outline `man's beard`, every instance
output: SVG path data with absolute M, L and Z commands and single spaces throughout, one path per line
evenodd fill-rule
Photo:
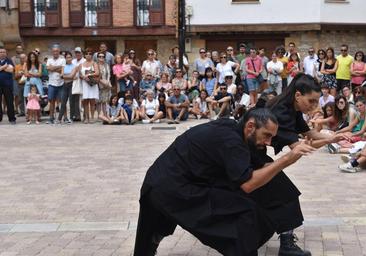
M 253 132 L 253 133 L 249 135 L 247 139 L 249 147 L 253 149 L 264 149 L 265 147 L 265 145 L 261 145 L 257 144 L 256 136 L 256 132 Z

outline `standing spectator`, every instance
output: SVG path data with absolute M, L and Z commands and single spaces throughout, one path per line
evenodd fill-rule
M 188 115 L 189 101 L 187 96 L 181 93 L 181 89 L 177 86 L 173 86 L 173 95 L 168 98 L 165 103 L 165 105 L 167 109 L 168 124 L 178 124 L 181 122 L 179 121 L 184 121 L 188 119 Z
M 220 63 L 218 63 L 216 67 L 216 71 L 219 83 L 224 83 L 224 75 L 230 73 L 233 77 L 235 76 L 236 77 L 234 73 L 236 73 L 238 72 L 240 67 L 239 64 L 232 61 L 228 61 L 227 54 L 225 53 L 221 53 L 220 56 Z M 232 68 L 235 68 L 235 71 L 233 72 Z
M 366 66 L 364 60 L 363 62 L 364 57 L 364 53 L 361 51 L 357 51 L 354 58 L 354 61 L 351 66 L 351 72 L 352 78 L 351 83 L 352 81 L 352 86 L 353 90 L 358 87 L 365 81 L 366 75 Z
M 110 66 L 114 65 L 114 57 L 112 53 L 108 52 L 108 48 L 106 43 L 104 42 L 102 42 L 100 43 L 99 52 L 104 54 L 106 59 L 106 63 Z M 93 60 L 96 64 L 97 60 L 97 56 L 98 52 L 95 52 L 93 56 Z
M 38 114 L 40 110 L 40 103 L 39 105 L 40 96 L 37 92 L 37 89 L 35 85 L 31 85 L 30 91 L 28 94 L 27 98 L 28 102 L 26 106 L 29 117 L 27 123 L 27 124 L 31 124 L 32 120 L 37 124 L 39 124 L 38 118 Z
M 235 56 L 234 52 L 234 48 L 232 46 L 228 46 L 226 50 L 227 58 L 228 61 L 233 61 L 231 62 L 239 63 Z
M 287 57 L 285 55 L 284 57 L 285 51 L 285 50 L 283 46 L 281 46 L 276 49 L 277 60 L 281 62 L 282 62 L 283 66 L 283 70 L 281 74 L 282 86 L 282 91 L 283 91 L 287 88 L 288 82 L 287 80 L 288 76 L 287 72 L 286 72 L 288 61 L 289 61 Z
M 263 47 L 259 49 L 259 56 L 262 60 L 262 70 L 261 74 L 263 78 L 263 81 L 261 85 L 260 83 L 260 92 L 261 92 L 268 88 L 268 82 L 267 84 L 268 77 L 267 64 L 269 61 L 268 57 L 265 54 L 265 47 L 264 49 Z
M 110 67 L 105 61 L 105 55 L 102 53 L 98 53 L 98 67 L 100 75 L 99 86 L 99 99 L 98 106 L 99 112 L 98 110 L 98 115 L 99 117 L 101 112 L 105 116 L 107 116 L 107 105 L 110 100 L 111 94 L 111 90 L 112 86 L 110 80 L 111 76 L 110 73 Z
M 243 63 L 242 62 L 246 57 L 246 48 L 247 46 L 243 43 L 242 42 L 239 46 L 239 53 L 237 56 L 236 54 L 236 58 L 239 64 Z
M 188 87 L 188 83 L 186 79 L 183 77 L 183 73 L 181 69 L 177 68 L 179 69 L 176 69 L 176 76 L 172 81 L 172 87 L 179 87 L 182 94 L 185 94 Z
M 302 68 L 301 65 L 300 60 L 298 57 L 297 53 L 292 53 L 290 56 L 289 61 L 287 66 L 288 80 L 288 84 L 290 84 L 294 77 L 300 72 L 302 72 Z
M 304 73 L 310 75 L 314 77 L 314 65 L 316 62 L 318 58 L 318 57 L 315 53 L 315 51 L 313 47 L 310 47 L 308 51 L 308 53 L 309 55 L 305 57 L 303 63 Z
M 170 93 L 172 88 L 172 84 L 169 81 L 169 74 L 164 72 L 164 73 L 161 74 L 161 79 L 156 85 L 156 91 L 166 93 L 168 96 Z
M 213 70 L 211 67 L 207 67 L 205 71 L 205 76 L 201 83 L 201 86 L 200 91 L 205 90 L 207 91 L 208 95 L 208 96 L 212 96 L 217 88 L 217 80 L 214 76 Z
M 47 62 L 47 69 L 49 73 L 48 92 L 48 98 L 50 105 L 50 113 L 49 120 L 46 122 L 49 123 L 54 124 L 54 114 L 56 102 L 57 101 L 61 100 L 61 96 L 63 88 L 63 84 L 64 82 L 61 76 L 62 69 L 65 65 L 65 58 L 61 57 L 60 52 L 60 45 L 54 45 L 52 49 L 52 58 L 49 58 Z
M 131 90 L 132 88 L 132 83 L 135 81 L 131 81 L 130 75 L 132 75 L 131 65 L 129 64 L 129 60 L 127 55 L 124 55 L 116 54 L 115 60 L 116 64 L 113 67 L 113 73 L 115 76 L 119 86 L 119 90 L 120 92 L 124 92 L 127 90 Z
M 71 52 L 66 51 L 65 54 L 66 65 L 62 68 L 62 72 L 61 74 L 64 81 L 61 104 L 61 107 L 58 118 L 58 123 L 61 123 L 62 119 L 63 116 L 64 120 L 64 123 L 70 124 L 72 123 L 71 119 L 71 115 L 69 119 L 67 116 L 67 103 L 70 98 L 71 98 L 72 92 L 72 86 L 76 73 L 79 71 L 77 66 L 76 66 L 72 63 L 73 57 Z
M 136 83 L 136 84 L 133 88 L 133 97 L 136 99 L 138 99 L 139 95 L 139 85 L 142 79 L 141 64 L 141 62 L 136 56 L 135 50 L 131 49 L 128 54 L 129 58 L 131 61 L 131 68 L 132 72 L 131 76 Z
M 86 124 L 94 122 L 95 106 L 96 102 L 99 98 L 99 92 L 98 83 L 97 79 L 100 75 L 97 63 L 94 62 L 92 57 L 93 55 L 92 49 L 88 48 L 85 51 L 85 61 L 79 68 L 79 74 L 82 84 L 83 89 L 83 93 L 82 97 L 83 99 L 84 113 L 84 123 Z
M 259 86 L 263 80 L 261 74 L 263 66 L 262 64 L 262 60 L 261 58 L 257 56 L 257 52 L 256 49 L 252 48 L 250 50 L 250 57 L 246 59 L 245 67 L 248 74 L 247 77 L 247 81 L 250 98 L 250 103 L 253 107 L 256 104 L 257 100 L 257 94 L 259 87 Z
M 175 78 L 176 73 L 176 69 L 178 68 L 176 60 L 176 56 L 174 55 L 170 55 L 168 62 L 165 66 L 164 68 L 164 72 L 168 73 L 170 78 L 170 81 Z
M 267 68 L 269 76 L 268 75 L 269 86 L 269 90 L 270 92 L 275 91 L 279 96 L 282 92 L 282 81 L 281 74 L 283 71 L 283 63 L 280 61 L 278 61 L 275 51 L 272 55 L 272 59 L 271 61 L 267 63 Z
M 70 116 L 72 120 L 72 121 L 76 122 L 81 121 L 80 106 L 80 92 L 72 92 L 72 94 L 70 98 Z M 77 67 L 78 67 L 85 62 L 85 58 L 83 56 L 82 50 L 79 46 L 74 49 L 75 57 L 72 61 L 72 65 L 73 64 Z M 75 78 L 75 79 L 79 79 L 79 72 L 77 72 Z
M 333 97 L 335 97 L 337 93 L 337 84 L 336 77 L 335 73 L 336 73 L 338 67 L 338 63 L 335 57 L 333 48 L 329 47 L 326 51 L 326 56 L 324 60 L 324 63 L 321 68 L 321 72 L 323 75 L 323 82 L 329 87 L 331 91 L 330 92 Z
M 143 62 L 142 67 L 142 75 L 145 76 L 146 76 L 147 73 L 150 73 L 153 77 L 156 81 L 157 80 L 160 78 L 160 68 L 159 64 L 154 58 L 155 54 L 154 50 L 150 49 L 147 52 L 147 59 Z
M 345 85 L 350 85 L 351 75 L 351 66 L 353 62 L 353 57 L 348 54 L 348 45 L 343 44 L 341 47 L 341 54 L 336 57 L 338 63 L 338 67 L 336 71 L 337 87 L 337 91 L 341 91 Z
M 25 98 L 23 94 L 24 94 L 24 88 L 26 81 L 26 74 L 25 76 L 27 58 L 26 54 L 22 53 L 17 57 L 18 58 L 13 57 L 13 59 L 17 60 L 18 64 L 15 64 L 14 78 L 14 82 L 16 87 L 14 87 L 13 91 L 15 103 L 15 112 L 17 112 L 19 106 L 19 111 L 20 111 L 18 116 L 25 116 Z
M 212 51 L 211 55 L 211 59 L 213 63 L 215 68 L 216 68 L 217 64 L 220 63 L 220 57 L 218 51 Z
M 159 123 L 161 118 L 163 118 L 163 112 L 159 110 L 159 100 L 154 97 L 154 93 L 151 89 L 146 92 L 146 98 L 142 101 L 141 108 L 141 114 L 142 122 L 145 123 Z
M 128 51 L 128 55 L 129 59 L 138 67 L 141 67 L 141 61 L 136 57 L 136 53 L 134 49 L 130 49 L 129 53 Z
M 321 89 L 322 95 L 319 99 L 319 104 L 322 109 L 326 104 L 330 102 L 334 102 L 335 100 L 335 98 L 331 95 L 330 94 L 330 89 L 325 83 L 321 84 Z
M 16 119 L 14 109 L 14 97 L 12 92 L 13 86 L 13 77 L 14 65 L 11 60 L 7 57 L 7 52 L 5 48 L 1 46 L 0 47 L 0 122 L 2 121 L 3 115 L 2 103 L 3 95 L 6 103 L 8 119 L 11 124 L 16 124 Z
M 188 74 L 189 68 L 189 64 L 188 59 L 185 53 L 183 53 L 183 70 L 185 74 Z M 178 68 L 179 66 L 179 54 L 180 52 L 179 47 L 176 46 L 172 48 L 172 54 L 176 56 L 176 61 Z M 187 79 L 187 75 L 185 78 Z
M 202 47 L 199 51 L 200 57 L 195 60 L 193 69 L 199 71 L 199 79 L 202 80 L 205 74 L 205 69 L 208 67 L 214 68 L 212 60 L 206 56 L 206 50 L 203 48 Z
M 206 100 L 208 103 L 210 111 L 210 118 L 216 120 L 217 118 L 228 117 L 230 116 L 232 97 L 232 95 L 227 92 L 227 84 L 223 83 L 219 85 L 219 89 L 218 93 L 214 96 L 208 97 Z
M 285 57 L 290 58 L 290 56 L 292 53 L 296 53 L 297 54 L 300 61 L 301 61 L 301 57 L 299 53 L 296 50 L 296 46 L 294 42 L 289 42 L 288 46 L 288 50 L 284 55 Z
M 14 65 L 16 65 L 20 64 L 21 60 L 20 61 L 21 54 L 24 54 L 23 46 L 21 44 L 17 44 L 15 50 L 16 53 L 11 59 Z
M 326 53 L 323 49 L 319 49 L 317 54 L 318 58 L 314 63 L 314 67 L 313 76 L 318 82 L 319 83 L 323 81 L 323 74 L 321 72 L 322 65 L 324 65 L 324 61 L 325 59 Z

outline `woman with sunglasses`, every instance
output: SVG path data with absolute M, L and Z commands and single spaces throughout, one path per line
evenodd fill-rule
M 139 97 L 139 85 L 142 79 L 141 62 L 136 56 L 136 53 L 134 49 L 130 49 L 129 54 L 128 52 L 128 57 L 131 61 L 131 69 L 132 73 L 131 76 L 136 82 L 136 86 L 133 87 L 133 96 L 135 99 Z
M 158 61 L 155 60 L 155 51 L 151 49 L 150 48 L 147 52 L 147 59 L 143 62 L 142 67 L 142 74 L 144 77 L 147 73 L 151 73 L 155 80 L 158 80 L 160 77 L 160 66 L 158 62 Z
M 299 144 L 299 135 L 301 134 L 311 140 L 312 147 L 319 148 L 333 142 L 337 142 L 348 137 L 343 134 L 330 135 L 321 133 L 314 129 L 310 129 L 304 119 L 302 115 L 310 113 L 318 107 L 319 98 L 321 93 L 319 85 L 312 76 L 300 73 L 294 77 L 292 82 L 286 90 L 281 94 L 268 102 L 267 106 L 277 118 L 279 125 L 277 135 L 272 139 L 271 145 L 277 155 L 286 145 L 292 149 Z M 303 224 L 303 217 L 299 200 L 300 192 L 283 171 L 278 174 L 274 177 L 271 183 L 266 185 L 260 189 L 251 193 L 254 200 L 270 212 L 271 221 L 277 227 L 276 232 L 280 234 L 281 245 L 279 255 L 288 255 L 291 250 L 296 255 L 311 255 L 310 252 L 303 250 L 297 246 L 295 236 L 292 231 Z M 253 154 L 252 161 L 254 165 L 261 166 L 273 161 L 266 154 L 266 147 Z
M 104 116 L 108 116 L 107 113 L 107 106 L 110 101 L 111 95 L 111 90 L 112 86 L 110 80 L 111 74 L 110 67 L 106 62 L 105 53 L 100 52 L 97 54 L 98 62 L 98 66 L 100 74 L 99 87 L 99 99 L 97 108 L 98 110 L 98 116 L 102 115 Z
M 218 83 L 220 83 L 220 84 L 225 82 L 225 75 L 229 74 L 230 73 L 234 78 L 234 82 L 236 77 L 235 74 L 238 73 L 240 66 L 239 64 L 232 61 L 228 61 L 227 58 L 227 54 L 223 52 L 223 53 L 220 54 L 220 63 L 217 64 L 216 69 L 216 77 L 218 77 Z M 233 72 L 232 68 L 235 68 L 234 72 Z
M 331 95 L 335 97 L 337 93 L 337 88 L 336 73 L 338 66 L 338 62 L 336 58 L 335 59 L 334 49 L 330 47 L 326 50 L 326 55 L 321 68 L 321 72 L 323 75 L 323 81 L 331 90 Z
M 357 86 L 358 87 L 365 81 L 366 75 L 366 66 L 364 61 L 364 53 L 361 51 L 357 51 L 354 58 L 354 61 L 351 66 L 351 72 L 352 80 L 351 78 L 352 87 L 354 90 Z
M 99 98 L 99 89 L 98 85 L 99 71 L 98 65 L 93 60 L 93 53 L 92 49 L 88 48 L 85 51 L 85 62 L 79 66 L 79 77 L 80 77 L 83 89 L 82 100 L 83 98 L 84 116 L 84 123 L 86 124 L 94 122 L 94 118 L 96 102 Z
M 319 49 L 317 53 L 318 58 L 314 63 L 314 68 L 313 75 L 319 83 L 322 82 L 323 76 L 322 72 L 321 74 L 321 70 L 325 57 L 326 53 L 325 52 L 323 49 Z
M 194 64 L 193 69 L 198 71 L 199 73 L 199 78 L 201 81 L 204 77 L 206 68 L 210 67 L 214 70 L 214 66 L 212 60 L 206 56 L 206 50 L 203 48 L 202 47 L 199 51 L 200 56 L 194 62 Z

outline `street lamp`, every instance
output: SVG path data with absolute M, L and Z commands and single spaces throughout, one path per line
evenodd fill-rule
M 185 38 L 186 24 L 185 5 L 185 0 L 178 0 L 178 32 L 179 52 L 179 67 L 183 72 L 183 55 L 185 52 Z

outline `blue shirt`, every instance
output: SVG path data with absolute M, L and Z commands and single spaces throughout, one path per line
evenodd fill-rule
M 174 95 L 168 98 L 168 102 L 170 102 L 172 104 L 178 104 L 183 103 L 188 100 L 188 97 L 185 95 L 181 94 L 178 98 L 175 96 Z
M 217 80 L 216 78 L 212 78 L 212 79 L 208 81 L 206 78 L 202 80 L 203 85 L 204 83 L 205 88 L 208 93 L 208 96 L 211 96 L 213 94 L 214 88 Z
M 0 71 L 0 84 L 2 81 L 7 82 L 13 82 L 13 74 L 4 70 Z M 6 59 L 0 60 L 0 66 L 2 66 L 6 64 L 14 66 L 13 62 L 8 58 L 4 58 Z
M 154 90 L 156 85 L 156 81 L 154 80 L 149 80 L 151 81 L 143 79 L 142 81 L 141 79 L 140 85 L 140 89 L 147 90 L 149 89 Z
M 66 64 L 64 67 L 64 74 L 67 75 L 71 74 L 73 70 L 75 67 L 75 65 L 73 64 Z

